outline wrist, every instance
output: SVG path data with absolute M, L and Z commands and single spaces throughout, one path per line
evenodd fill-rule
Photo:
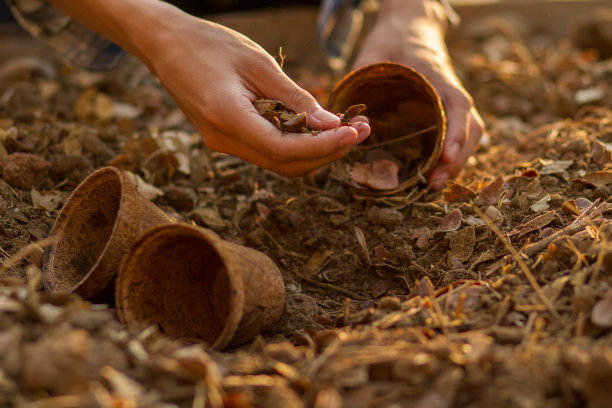
M 381 0 L 378 16 L 378 23 L 389 24 L 397 31 L 407 34 L 415 35 L 420 37 L 425 34 L 443 38 L 446 32 L 448 24 L 444 8 L 438 0 Z

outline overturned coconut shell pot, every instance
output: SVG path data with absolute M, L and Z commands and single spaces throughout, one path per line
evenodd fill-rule
M 114 290 L 112 286 L 122 259 L 143 232 L 156 225 L 176 222 L 138 192 L 137 188 L 119 169 L 112 167 L 106 167 L 96 171 L 86 178 L 73 192 L 60 212 L 50 233 L 57 238 L 56 243 L 45 250 L 42 272 L 43 281 L 45 290 L 52 293 L 67 293 L 74 292 L 85 298 L 101 302 L 112 303 Z
M 328 109 L 333 112 L 343 112 L 355 105 L 366 104 L 364 115 L 368 117 L 372 131 L 370 137 L 346 159 L 353 165 L 350 182 L 366 194 L 392 194 L 423 182 L 439 160 L 446 133 L 446 119 L 442 102 L 432 85 L 420 74 L 414 70 L 400 64 L 386 62 L 369 65 L 348 74 L 334 87 L 328 102 Z M 360 185 L 362 177 L 358 177 L 358 166 L 369 166 L 369 170 L 375 178 L 376 166 L 380 164 L 382 159 L 394 164 L 397 168 L 397 182 L 390 185 L 386 181 L 381 187 Z
M 213 231 L 185 224 L 161 225 L 147 231 L 125 258 L 120 269 L 116 287 L 116 303 L 120 319 L 129 329 L 138 331 L 153 326 L 173 338 L 192 338 L 202 340 L 215 349 L 222 349 L 247 342 L 263 330 L 269 329 L 279 318 L 283 310 L 285 293 L 282 275 L 272 260 L 261 252 L 222 239 Z

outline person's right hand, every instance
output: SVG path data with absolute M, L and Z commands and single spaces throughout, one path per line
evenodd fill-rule
M 300 176 L 346 155 L 352 147 L 368 137 L 370 130 L 368 123 L 358 122 L 340 128 L 340 119 L 335 115 L 322 109 L 312 96 L 287 77 L 273 58 L 260 47 L 246 37 L 223 26 L 190 16 L 173 8 L 164 25 L 157 28 L 155 46 L 146 51 L 144 60 L 188 118 L 195 126 L 210 149 L 231 154 L 262 167 L 287 176 Z M 270 123 L 259 115 L 251 103 L 261 97 L 280 100 L 297 112 L 306 112 L 309 127 L 326 130 L 315 135 L 307 134 L 284 134 Z

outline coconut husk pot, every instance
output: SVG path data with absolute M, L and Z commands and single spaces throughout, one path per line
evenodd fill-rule
M 372 131 L 370 136 L 359 148 L 368 150 L 368 146 L 383 145 L 385 150 L 395 156 L 398 162 L 407 163 L 400 171 L 400 186 L 387 193 L 392 193 L 416 185 L 419 181 L 424 182 L 427 175 L 435 166 L 439 160 L 446 133 L 446 119 L 442 101 L 431 84 L 419 72 L 400 64 L 386 62 L 369 65 L 347 74 L 334 88 L 330 95 L 327 106 L 331 112 L 343 112 L 352 105 L 366 104 L 364 115 L 368 117 Z M 389 142 L 429 128 L 430 130 L 405 140 L 389 143 Z
M 114 291 L 112 285 L 123 257 L 130 249 L 138 237 L 145 231 L 156 225 L 176 222 L 138 192 L 137 187 L 119 170 L 113 167 L 106 167 L 96 171 L 86 178 L 72 193 L 60 212 L 52 228 L 51 235 L 56 237 L 56 243 L 46 248 L 43 261 L 42 276 L 45 290 L 52 293 L 65 293 L 74 292 L 87 299 L 93 298 L 97 301 L 111 303 Z
M 270 328 L 280 317 L 284 304 L 284 284 L 280 272 L 270 258 L 260 252 L 222 239 L 212 231 L 185 224 L 175 224 L 156 227 L 146 232 L 137 242 L 122 263 L 118 277 L 115 296 L 118 313 L 121 320 L 129 329 L 137 331 L 152 326 L 157 326 L 163 333 L 175 338 L 194 338 L 202 340 L 215 349 L 222 349 L 244 343 L 263 330 Z

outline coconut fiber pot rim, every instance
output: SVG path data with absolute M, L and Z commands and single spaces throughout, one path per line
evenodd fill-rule
M 74 190 L 61 210 L 51 230 L 51 236 L 57 236 L 58 242 L 46 249 L 43 264 L 43 283 L 47 291 L 64 293 L 75 292 L 86 298 L 91 297 L 110 283 L 114 276 L 114 272 L 107 269 L 104 263 L 104 256 L 111 245 L 110 239 L 121 227 L 126 215 L 121 213 L 121 209 L 129 199 L 125 196 L 131 192 L 119 170 L 111 166 L 96 171 L 89 176 Z M 97 233 L 86 233 L 87 224 L 95 225 Z
M 411 177 L 401 184 L 400 190 L 417 184 L 422 178 L 431 172 L 439 160 L 446 135 L 447 126 L 445 110 L 441 99 L 431 84 L 422 74 L 411 68 L 400 64 L 389 62 L 383 62 L 365 66 L 349 73 L 333 88 L 327 103 L 328 109 L 333 112 L 343 112 L 350 106 L 362 103 L 366 105 L 365 116 L 370 117 L 374 132 L 376 115 L 381 106 L 385 106 L 391 113 L 401 103 L 393 100 L 389 101 L 385 93 L 389 92 L 393 95 L 391 99 L 397 98 L 405 88 L 406 94 L 411 95 L 428 106 L 427 116 L 431 117 L 432 121 L 431 125 L 436 124 L 435 137 L 428 148 L 427 158 L 420 161 L 419 169 L 420 175 Z M 410 98 L 400 101 L 403 103 L 410 102 Z M 392 137 L 398 137 L 403 135 L 396 135 Z M 368 145 L 367 139 L 364 145 Z M 418 112 L 414 114 L 418 117 Z
M 238 329 L 244 313 L 245 297 L 244 283 L 238 271 L 239 267 L 231 252 L 217 234 L 205 229 L 185 224 L 160 225 L 149 230 L 135 243 L 133 248 L 122 262 L 115 289 L 115 296 L 120 320 L 129 328 L 140 330 L 157 323 L 159 328 L 165 331 L 160 322 L 155 322 L 155 316 L 168 311 L 152 313 L 149 310 L 155 302 L 160 302 L 165 294 L 159 293 L 157 297 L 153 297 L 147 282 L 153 279 L 178 279 L 184 276 L 184 265 L 176 264 L 175 276 L 167 276 L 154 277 L 155 273 L 164 273 L 165 269 L 157 271 L 150 267 L 151 257 L 162 255 L 168 250 L 166 246 L 181 241 L 193 244 L 188 241 L 199 242 L 203 250 L 211 249 L 222 264 L 222 268 L 217 268 L 214 272 L 224 274 L 229 288 L 225 302 L 226 313 L 220 321 L 222 327 L 215 339 L 209 343 L 213 349 L 222 349 L 229 345 Z M 187 337 L 171 331 L 167 333 L 172 337 Z M 212 272 L 207 270 L 203 274 Z

